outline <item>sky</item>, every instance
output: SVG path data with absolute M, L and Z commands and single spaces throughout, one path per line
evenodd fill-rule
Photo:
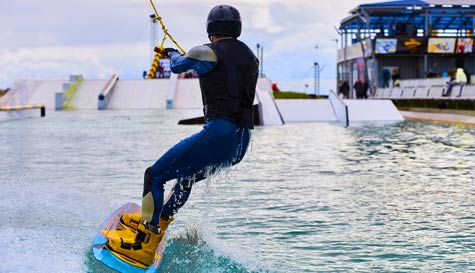
M 68 79 L 70 74 L 82 74 L 85 79 L 106 79 L 118 72 L 120 79 L 138 79 L 142 77 L 142 72 L 149 69 L 152 61 L 151 44 L 151 21 L 149 16 L 154 12 L 148 0 L 77 0 L 73 1 L 51 0 L 0 0 L 0 88 L 13 87 L 15 79 L 25 78 L 32 79 Z M 314 63 L 318 62 L 320 70 L 320 94 L 327 94 L 328 90 L 335 88 L 337 48 L 340 38 L 335 29 L 339 27 L 340 21 L 349 15 L 349 11 L 361 4 L 379 1 L 337 0 L 237 0 L 227 1 L 205 0 L 155 0 L 154 2 L 169 32 L 185 50 L 208 42 L 206 31 L 206 19 L 209 12 L 214 6 L 221 4 L 232 5 L 240 11 L 243 24 L 243 30 L 240 39 L 256 52 L 256 44 L 263 46 L 263 73 L 279 86 L 280 90 L 314 93 Z M 165 43 L 165 47 L 175 47 L 168 38 Z M 163 36 L 159 29 L 159 42 Z

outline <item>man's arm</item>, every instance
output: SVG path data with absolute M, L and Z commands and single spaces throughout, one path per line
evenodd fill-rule
M 171 61 L 170 64 L 171 71 L 174 73 L 182 73 L 187 71 L 190 69 L 194 69 L 197 74 L 200 75 L 208 72 L 212 70 L 216 67 L 217 63 L 217 57 L 213 50 L 209 46 L 203 45 L 192 48 L 187 54 L 183 56 L 177 51 L 171 51 L 168 55 Z

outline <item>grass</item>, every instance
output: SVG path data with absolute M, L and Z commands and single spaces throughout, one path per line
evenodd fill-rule
M 274 98 L 277 99 L 307 99 L 311 98 L 308 94 L 295 92 L 289 91 L 280 91 L 278 92 L 273 92 Z
M 277 99 L 326 99 L 329 97 L 326 95 L 321 95 L 317 96 L 313 94 L 308 94 L 290 91 L 280 91 L 276 92 L 273 92 L 274 98 Z

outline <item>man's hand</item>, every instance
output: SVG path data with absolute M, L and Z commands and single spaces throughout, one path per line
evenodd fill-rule
M 160 54 L 161 55 L 169 58 L 170 56 L 168 55 L 172 52 L 177 52 L 178 54 L 178 50 L 173 48 L 167 48 L 155 47 L 154 50 L 155 52 Z

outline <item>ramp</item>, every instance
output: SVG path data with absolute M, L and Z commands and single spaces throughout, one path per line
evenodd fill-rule
M 332 90 L 330 90 L 329 93 L 328 99 L 330 102 L 334 111 L 337 120 L 343 124 L 347 127 L 349 126 L 349 116 L 348 107 L 344 101 Z
M 119 80 L 114 88 L 114 92 L 109 102 L 108 109 L 165 109 L 169 85 L 169 79 L 154 79 L 152 80 Z M 97 105 L 97 101 L 95 101 L 95 108 Z M 96 93 L 96 99 L 98 93 Z
M 257 83 L 257 88 L 263 91 L 266 91 L 271 93 L 273 92 L 272 88 L 272 84 L 269 78 L 265 77 L 259 77 Z
M 72 99 L 72 106 L 76 109 L 97 109 L 97 99 L 98 95 L 107 82 L 107 80 L 85 80 L 82 81 Z
M 277 105 L 271 92 L 265 91 L 258 88 L 256 90 L 256 95 L 255 100 L 259 106 L 260 118 L 261 119 L 260 124 L 263 125 L 281 125 L 285 123 L 285 122 L 281 114 Z
M 54 110 L 55 106 L 55 93 L 61 91 L 63 83 L 65 83 L 68 81 L 50 80 L 46 80 L 44 81 L 43 81 L 39 88 L 35 91 L 29 101 L 29 103 L 43 103 L 47 109 L 49 109 Z
M 0 122 L 16 119 L 38 116 L 38 112 L 34 109 L 39 108 L 32 105 L 37 105 L 42 104 L 41 115 L 44 116 L 45 110 L 45 104 L 48 98 L 45 94 L 51 87 L 52 84 L 54 89 L 54 87 L 63 85 L 61 81 L 22 80 L 16 80 L 13 88 L 2 97 L 0 99 L 0 105 L 5 110 L 9 109 L 9 105 L 16 111 L 0 111 Z M 54 95 L 52 95 L 52 103 L 54 108 Z
M 67 81 L 57 80 L 17 80 L 15 83 L 15 88 L 8 93 L 13 92 L 8 101 L 3 103 L 6 105 L 18 105 L 33 104 L 42 103 L 48 109 L 54 109 L 55 105 L 55 92 L 61 91 L 62 84 Z
M 15 81 L 15 91 L 14 93 L 6 103 L 6 105 L 21 105 L 30 103 L 31 99 L 33 95 L 39 88 L 42 85 L 43 81 L 39 80 L 19 80 Z
M 349 117 L 350 122 L 361 121 L 403 121 L 404 119 L 400 113 L 391 100 L 344 100 L 348 107 Z
M 203 108 L 199 79 L 193 78 L 191 79 L 178 79 L 175 93 L 174 102 L 174 109 L 199 109 Z
M 275 101 L 281 113 L 283 118 L 286 123 L 309 122 L 336 122 L 337 118 L 334 112 L 332 105 L 329 100 L 324 99 L 318 100 L 289 99 L 280 99 Z

